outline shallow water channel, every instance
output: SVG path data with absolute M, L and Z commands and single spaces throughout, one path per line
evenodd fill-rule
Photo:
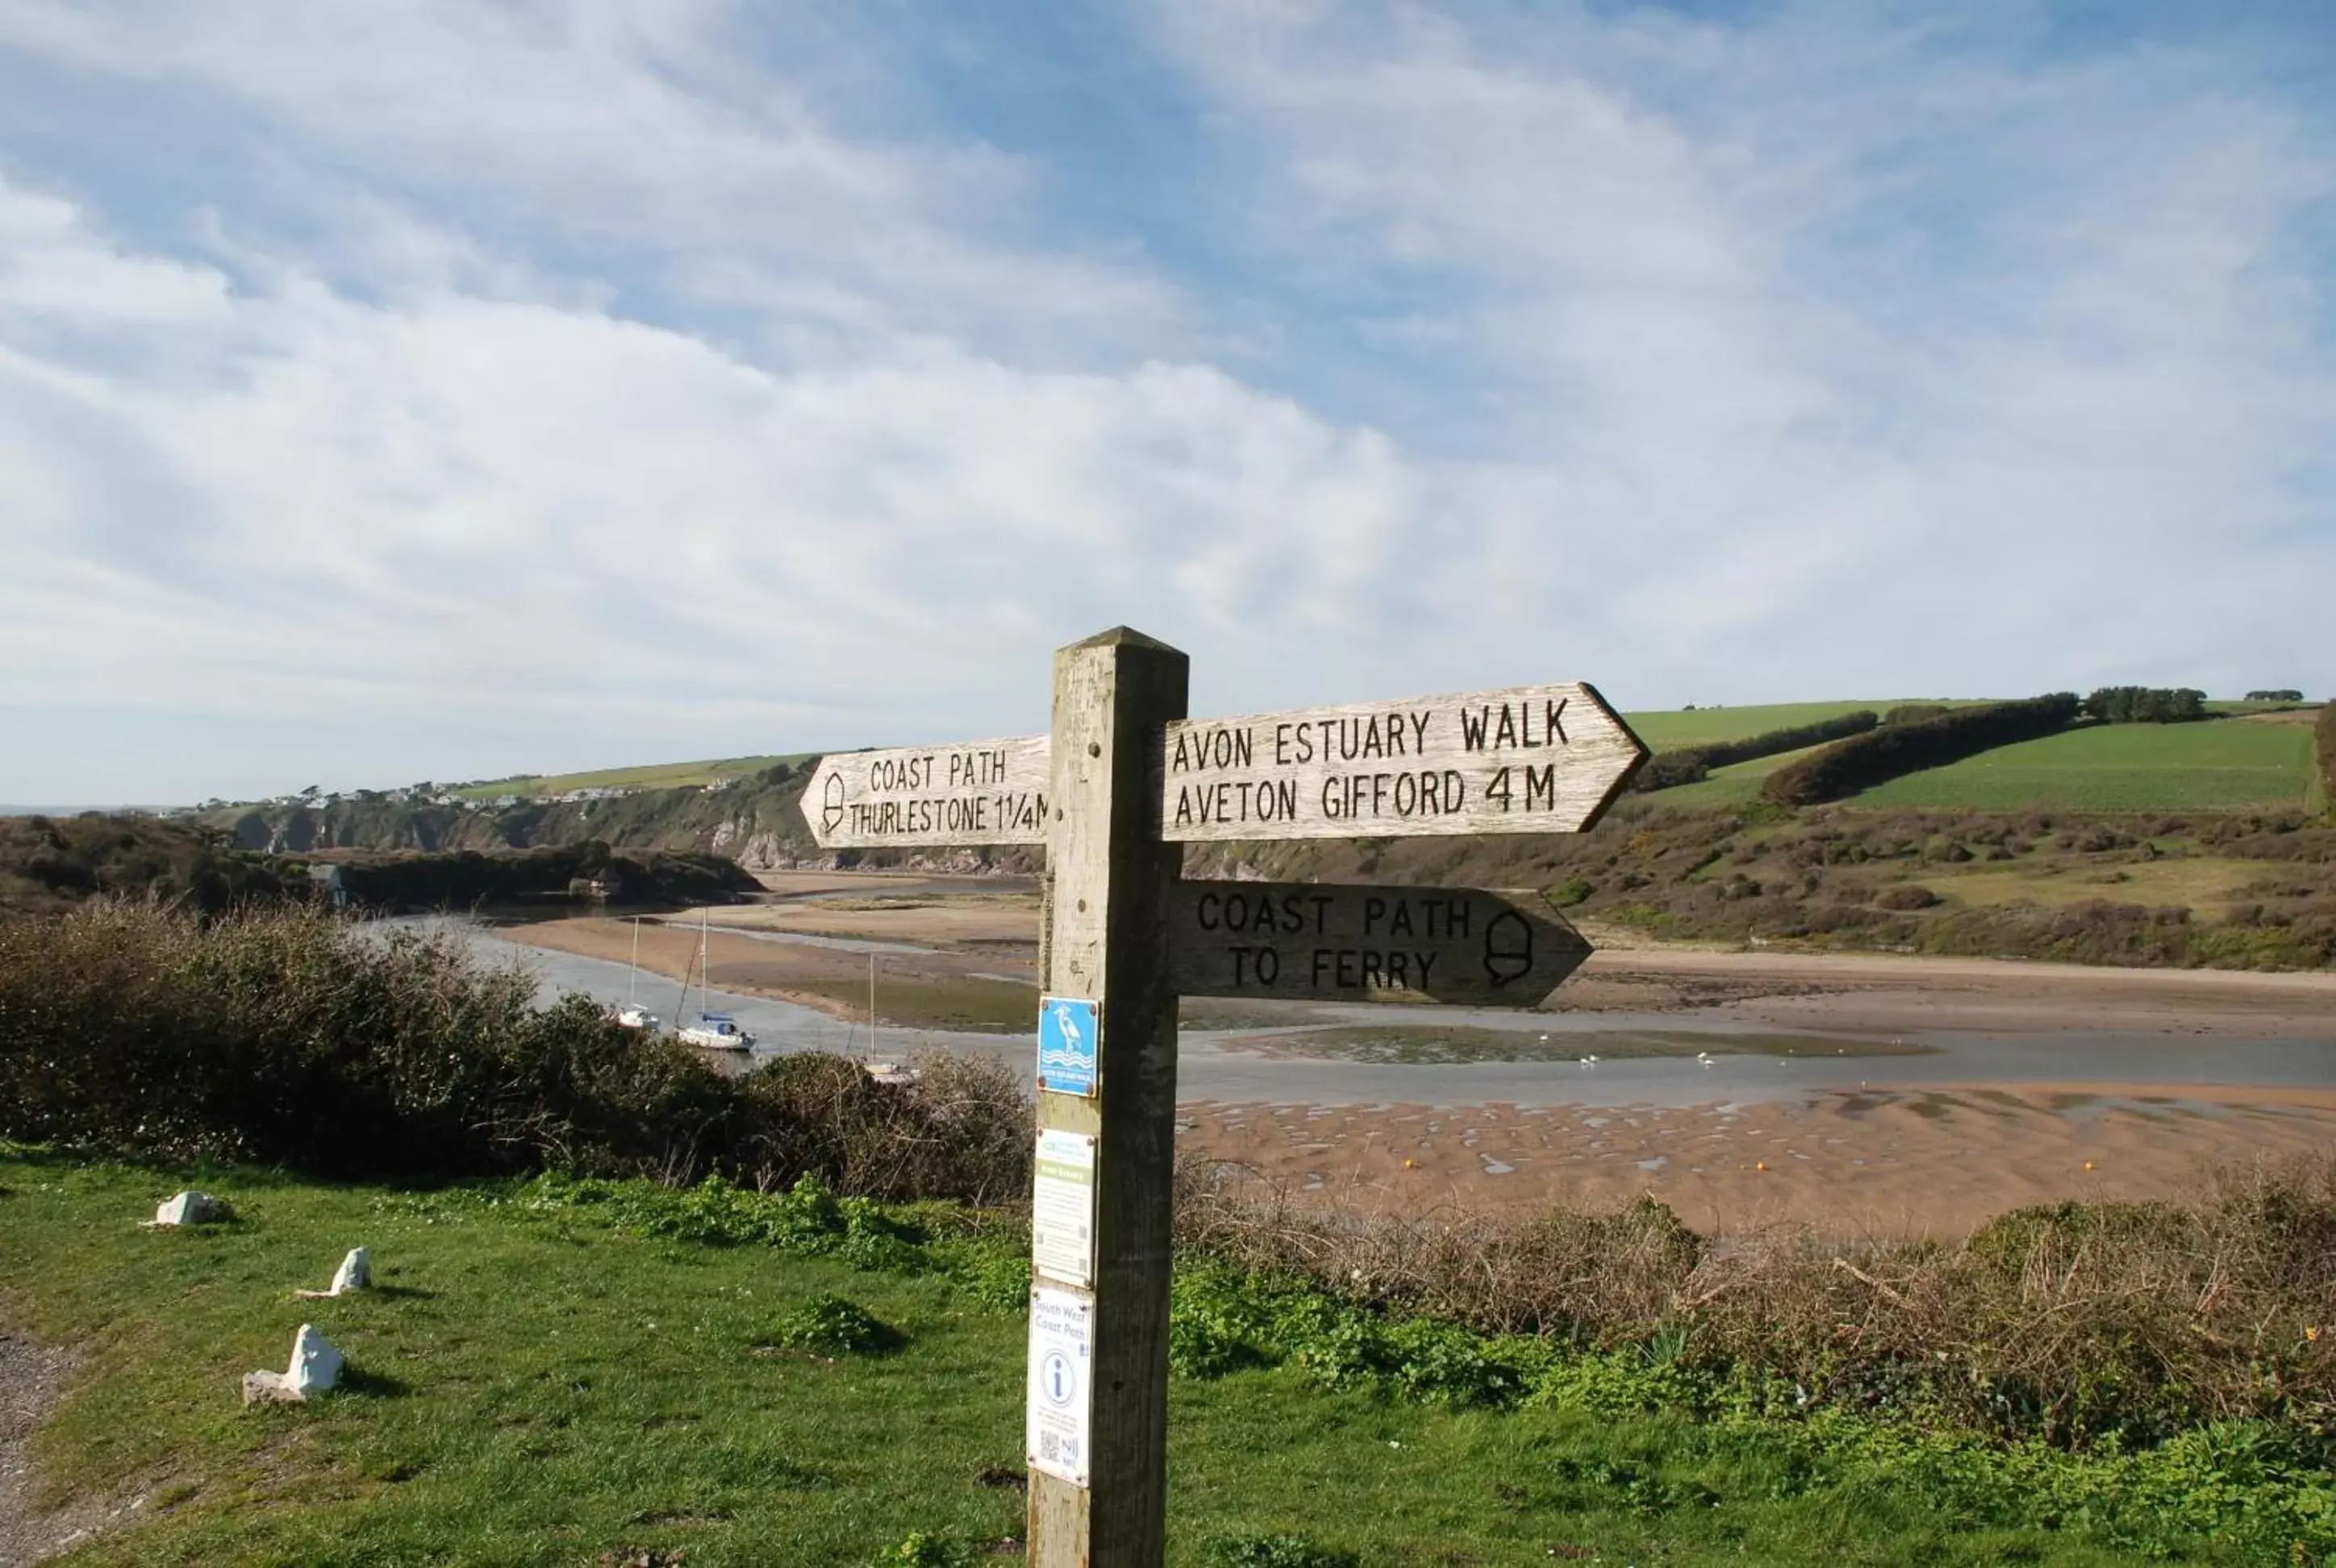
M 1696 1013 L 1545 1013 L 1391 1005 L 1309 1007 L 1307 1025 L 1528 1032 L 1541 1058 L 1410 1064 L 1240 1049 L 1229 1042 L 1285 1033 L 1280 1028 L 1186 1029 L 1180 1037 L 1179 1099 L 1238 1103 L 1338 1105 L 1680 1105 L 1806 1099 L 1831 1090 L 1954 1084 L 2109 1084 L 2164 1088 L 2206 1085 L 2271 1088 L 2336 1088 L 2336 1047 L 2314 1039 L 2212 1037 L 2118 1032 L 1925 1031 L 1886 1038 L 1776 1027 Z M 884 1027 L 871 1044 L 869 1027 L 784 1001 L 715 990 L 707 1006 L 729 1013 L 758 1038 L 756 1057 L 811 1049 L 897 1057 L 930 1049 L 998 1057 L 1030 1077 L 1033 1050 L 1022 1037 Z M 450 918 L 433 922 L 461 933 L 489 961 L 518 963 L 537 976 L 544 1001 L 574 989 L 612 1005 L 632 995 L 672 1026 L 697 1010 L 694 987 L 685 1010 L 678 981 L 611 962 L 515 943 L 472 920 Z M 1625 1056 L 1652 1036 L 1677 1043 L 1678 1056 Z M 1783 1057 L 1744 1047 L 1789 1033 L 1797 1054 Z M 1877 1045 L 1909 1054 L 1858 1054 Z M 1708 1040 L 1709 1061 L 1697 1060 L 1698 1042 Z M 1838 1040 L 1839 1056 L 1821 1054 L 1825 1040 Z

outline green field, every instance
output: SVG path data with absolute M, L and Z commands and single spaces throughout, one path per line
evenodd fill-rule
M 1653 797 L 1666 803 L 1698 808 L 1720 808 L 1744 805 L 1760 798 L 1763 783 L 1769 774 L 1808 755 L 1822 747 L 1812 746 L 1778 754 L 1713 770 L 1706 778 L 1695 784 L 1662 791 Z
M 1947 766 L 1909 774 L 1856 795 L 1852 803 L 1861 807 L 2007 811 L 2038 807 L 2085 811 L 2218 811 L 2303 807 L 2312 796 L 2314 764 L 2308 714 L 2169 725 L 2123 725 L 2089 727 L 2004 747 Z
M 1705 708 L 1626 713 L 1624 719 L 1652 751 L 1669 751 L 1718 742 L 1738 740 L 1774 730 L 1814 724 L 1867 708 L 1880 715 L 1909 703 L 1949 702 L 1956 699 L 1900 697 Z
M 470 786 L 454 793 L 466 798 L 487 799 L 505 795 L 540 796 L 589 788 L 675 788 L 696 787 L 758 772 L 783 763 L 796 764 L 815 754 L 799 753 L 644 765 L 550 775 L 535 775 Z
M 237 1205 L 235 1222 L 196 1232 L 143 1232 L 134 1223 L 186 1174 L 21 1154 L 0 1159 L 0 1295 L 12 1327 L 81 1349 L 75 1391 L 34 1438 L 44 1486 L 143 1499 L 133 1525 L 54 1559 L 63 1564 L 579 1564 L 646 1562 L 836 1568 L 1019 1561 L 1024 1354 L 1019 1245 L 972 1242 L 980 1284 L 958 1252 L 864 1272 L 836 1258 L 655 1238 L 524 1183 L 429 1194 L 214 1169 L 204 1183 Z M 1797 1422 L 1695 1421 L 1590 1401 L 1464 1409 L 1365 1385 L 1333 1387 L 1290 1364 L 1172 1381 L 1169 1563 L 1192 1568 L 1289 1564 L 1543 1564 L 1553 1559 L 1674 1564 L 2115 1564 L 2167 1553 L 2195 1563 L 2271 1560 L 2215 1531 L 2214 1512 L 2117 1551 L 2082 1521 L 2040 1528 L 2028 1488 L 2052 1475 L 2082 1489 L 2110 1470 L 2032 1448 L 2014 1462 L 1914 1437 L 1849 1450 Z M 239 1375 L 282 1361 L 300 1321 L 313 1320 L 349 1356 L 350 1388 L 305 1407 L 237 1408 Z M 830 1292 L 859 1305 L 900 1336 L 880 1355 L 785 1348 L 787 1322 Z M 297 1302 L 292 1287 L 321 1284 L 344 1248 L 370 1244 L 382 1289 L 334 1301 Z M 1260 1545 L 1273 1536 L 1304 1537 L 1338 1557 Z M 656 1213 L 691 1213 L 686 1195 L 667 1194 Z

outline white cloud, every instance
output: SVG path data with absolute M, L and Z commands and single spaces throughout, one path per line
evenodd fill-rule
M 604 315 L 450 293 L 389 305 L 359 303 L 299 280 L 213 319 L 203 374 L 172 381 L 63 372 L 21 357 L 0 364 L 0 445 L 18 453 L 19 519 L 61 544 L 0 585 L 0 702 L 102 703 L 127 693 L 229 713 L 324 717 L 355 703 L 380 715 L 469 714 L 624 725 L 675 701 L 756 715 L 777 735 L 846 741 L 895 726 L 946 729 L 968 709 L 1009 726 L 1040 720 L 1046 649 L 1122 618 L 1188 631 L 1235 663 L 1281 636 L 1303 635 L 1346 661 L 1377 638 L 1374 607 L 1401 596 L 1396 545 L 1415 487 L 1383 437 L 1338 430 L 1207 367 L 1150 363 L 1120 375 L 1031 373 L 946 349 L 825 374 L 774 375 L 698 340 Z M 83 429 L 78 440 L 41 439 L 65 420 Z M 168 524 L 110 530 L 105 520 L 135 516 Z
M 2019 41 L 1801 10 L 1743 28 L 1569 9 L 1463 23 L 1407 7 L 1163 7 L 1163 36 L 1202 84 L 1227 139 L 1251 149 L 1258 241 L 1331 285 L 1362 279 L 1404 301 L 1400 333 L 1436 378 L 1479 384 L 1478 433 L 1500 464 L 1512 591 L 1557 602 L 1606 589 L 1605 640 L 1666 696 L 1924 683 L 1993 690 L 2113 674 L 2235 682 L 2269 665 L 2336 677 L 2312 631 L 2336 555 L 2324 433 L 2336 425 L 2336 365 L 2315 319 L 2331 258 L 2312 242 L 2336 186 L 2336 127 L 2235 84 L 2246 63 L 2227 53 L 2151 49 L 2058 61 L 2026 56 Z
M 764 349 L 799 358 L 864 351 L 900 332 L 932 332 L 1059 356 L 1105 341 L 1143 346 L 1181 319 L 1176 291 L 1122 254 L 1020 243 L 1015 232 L 1033 209 L 1034 174 L 1027 162 L 974 138 L 883 133 L 883 111 L 903 95 L 871 42 L 810 6 L 739 7 L 695 0 L 646 6 L 590 0 L 527 0 L 511 6 L 434 0 L 387 8 L 349 0 L 317 0 L 290 8 L 255 0 L 147 9 L 92 8 L 50 0 L 0 9 L 0 51 L 14 46 L 63 73 L 193 95 L 208 126 L 239 126 L 238 151 L 268 169 L 270 200 L 342 205 L 368 199 L 434 210 L 493 242 L 560 249 L 577 270 L 622 270 L 685 292 L 696 306 L 742 306 L 770 314 Z M 383 266 L 375 224 L 359 247 L 325 239 L 316 256 L 365 273 Z M 847 118 L 870 128 L 854 135 L 835 128 Z
M 0 11 L 0 62 L 30 61 L 73 93 L 130 93 L 195 147 L 163 193 L 0 119 L 0 706 L 89 709 L 141 702 L 281 726 L 288 772 L 329 772 L 299 751 L 304 723 L 459 721 L 520 738 L 473 770 L 608 759 L 628 734 L 702 736 L 705 751 L 1013 730 L 1042 723 L 1051 648 L 1123 619 L 1189 647 L 1204 712 L 1586 675 L 1624 703 L 2019 690 L 2116 678 L 2326 685 L 2336 358 L 2322 326 L 2336 127 L 2213 49 L 2043 54 L 2016 34 L 1787 7 L 1740 26 L 1610 9 L 1163 6 L 1153 43 L 1201 107 L 1148 227 L 1082 229 L 1042 143 L 995 145 L 911 80 L 879 24 L 815 8 L 552 4 L 103 8 L 27 0 Z

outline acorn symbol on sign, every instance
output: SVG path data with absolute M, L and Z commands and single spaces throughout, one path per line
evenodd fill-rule
M 1524 976 L 1533 966 L 1533 931 L 1530 923 L 1513 910 L 1495 916 L 1485 928 L 1484 965 L 1488 977 L 1495 988 L 1503 987 Z
M 840 773 L 831 772 L 826 780 L 822 794 L 822 824 L 823 833 L 832 833 L 841 824 L 844 816 L 844 784 Z

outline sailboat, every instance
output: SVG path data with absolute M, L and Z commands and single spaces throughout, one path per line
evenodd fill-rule
M 921 1074 L 917 1068 L 896 1060 L 879 1059 L 875 1055 L 877 1041 L 876 977 L 876 954 L 872 950 L 869 954 L 868 1056 L 863 1062 L 863 1069 L 872 1081 L 884 1084 L 909 1085 L 920 1081 Z
M 613 1011 L 613 1020 L 622 1027 L 654 1033 L 661 1027 L 661 1020 L 638 1002 L 638 994 L 640 919 L 635 915 L 632 919 L 632 946 L 627 1002 Z
M 713 1049 L 747 1051 L 755 1044 L 754 1037 L 744 1031 L 730 1015 L 706 1010 L 711 995 L 708 979 L 708 930 L 706 910 L 701 909 L 701 940 L 697 959 L 702 999 L 696 1024 L 677 1029 L 677 1037 L 686 1043 Z M 686 1002 L 688 978 L 685 973 L 682 995 Z

